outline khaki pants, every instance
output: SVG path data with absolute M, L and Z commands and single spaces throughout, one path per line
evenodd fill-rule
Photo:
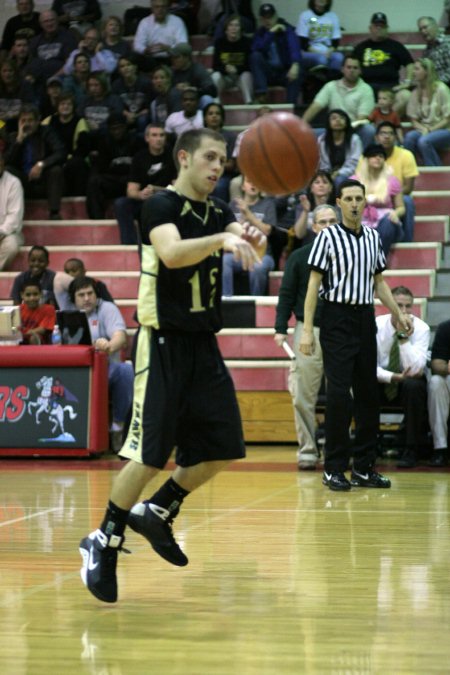
M 319 340 L 319 329 L 314 327 L 315 348 L 313 354 L 309 356 L 302 354 L 298 347 L 303 326 L 303 322 L 298 321 L 294 331 L 294 342 L 293 347 L 296 357 L 295 361 L 292 361 L 288 383 L 293 402 L 295 423 L 299 449 L 298 459 L 317 459 L 319 454 L 315 443 L 316 419 L 315 409 L 323 375 L 323 369 L 322 352 Z

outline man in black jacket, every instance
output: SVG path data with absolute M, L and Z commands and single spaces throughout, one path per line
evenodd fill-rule
M 88 181 L 86 195 L 87 199 L 86 204 L 89 219 L 104 219 L 108 200 L 117 198 L 126 194 L 127 181 L 132 158 L 141 145 L 134 134 L 128 130 L 126 119 L 122 113 L 114 113 L 109 116 L 107 124 L 107 133 L 98 135 L 94 140 L 94 148 L 91 155 L 92 170 Z
M 21 180 L 25 193 L 25 197 L 32 198 L 47 198 L 49 206 L 49 218 L 53 220 L 60 219 L 60 206 L 63 193 L 63 172 L 62 165 L 65 159 L 65 147 L 51 127 L 41 127 L 40 122 L 40 115 L 38 109 L 31 105 L 24 105 L 20 112 L 18 122 L 18 132 L 14 142 L 6 156 L 7 169 Z

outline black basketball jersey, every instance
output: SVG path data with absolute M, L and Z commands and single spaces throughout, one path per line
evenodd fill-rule
M 205 202 L 194 201 L 170 188 L 157 193 L 144 203 L 140 225 L 142 242 L 141 263 L 141 274 L 138 299 L 138 319 L 141 324 L 163 330 L 204 331 L 219 331 L 222 326 L 220 306 L 222 287 L 222 251 L 218 250 L 199 263 L 191 266 L 174 269 L 167 268 L 157 255 L 149 236 L 152 229 L 161 225 L 171 223 L 176 225 L 182 239 L 198 238 L 220 233 L 235 219 L 233 212 L 222 200 L 210 196 Z

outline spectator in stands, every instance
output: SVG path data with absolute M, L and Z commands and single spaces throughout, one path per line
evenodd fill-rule
M 149 112 L 150 102 L 154 96 L 153 88 L 148 77 L 138 73 L 137 66 L 132 56 L 123 56 L 119 58 L 118 71 L 119 75 L 114 81 L 112 85 L 112 93 L 120 97 L 123 104 L 123 113 L 126 118 L 128 126 L 142 133 L 144 132 L 147 123 Z
M 91 73 L 90 60 L 86 54 L 80 52 L 75 57 L 73 63 L 73 70 L 71 74 L 63 77 L 62 82 L 63 91 L 72 94 L 77 108 L 81 107 L 85 99 L 89 94 L 87 85 Z
M 86 312 L 91 332 L 92 341 L 96 349 L 107 353 L 109 361 L 108 377 L 110 398 L 112 407 L 112 420 L 110 428 L 110 438 L 111 448 L 115 453 L 121 449 L 124 425 L 132 403 L 134 374 L 131 364 L 120 360 L 121 351 L 126 347 L 127 343 L 126 325 L 116 304 L 99 299 L 95 280 L 90 277 L 78 277 L 72 280 L 68 289 L 71 302 L 75 304 L 76 308 Z
M 100 20 L 102 15 L 101 9 L 98 0 L 76 0 L 76 3 L 72 0 L 53 0 L 51 9 L 57 14 L 59 24 L 65 28 L 69 28 L 80 37 L 96 22 Z
M 125 195 L 128 177 L 132 159 L 141 146 L 135 135 L 128 130 L 126 119 L 122 113 L 110 115 L 107 125 L 107 133 L 97 137 L 95 146 L 95 162 L 91 152 L 92 169 L 88 181 L 86 195 L 86 206 L 89 218 L 94 219 L 104 219 L 108 201 Z
M 342 70 L 343 78 L 329 82 L 322 87 L 303 115 L 303 119 L 308 122 L 312 121 L 322 109 L 343 109 L 349 116 L 354 127 L 359 121 L 358 132 L 365 146 L 365 134 L 367 118 L 375 106 L 375 100 L 372 88 L 361 79 L 361 69 L 359 60 L 349 54 L 344 59 Z
M 124 106 L 120 97 L 115 94 L 110 93 L 110 87 L 106 75 L 102 73 L 91 73 L 88 78 L 87 85 L 88 95 L 80 106 L 77 111 L 80 117 L 84 117 L 86 120 L 93 139 L 105 132 L 107 128 L 107 124 L 110 114 L 122 114 Z
M 242 25 L 241 16 L 232 13 L 224 22 L 225 35 L 214 42 L 213 71 L 212 78 L 217 90 L 219 97 L 223 91 L 237 86 L 240 91 L 245 105 L 251 103 L 253 98 L 253 82 L 250 70 L 249 59 L 251 41 L 249 37 L 242 35 Z
M 251 295 L 258 296 L 267 294 L 269 273 L 276 267 L 272 253 L 270 240 L 273 231 L 276 227 L 276 210 L 274 198 L 265 196 L 246 178 L 242 176 L 241 196 L 230 203 L 231 208 L 235 214 L 236 221 L 244 224 L 248 224 L 259 229 L 268 238 L 267 249 L 260 262 L 254 264 L 253 269 L 248 271 L 249 285 Z M 241 260 L 236 260 L 232 253 L 224 253 L 222 264 L 222 292 L 224 296 L 234 296 L 234 273 L 243 272 Z
M 18 130 L 15 140 L 8 152 L 7 159 L 7 166 L 9 170 L 20 178 L 25 192 L 25 197 L 32 198 L 47 197 L 49 206 L 49 218 L 53 220 L 60 220 L 60 207 L 63 190 L 63 173 L 62 164 L 65 158 L 64 146 L 50 126 L 40 127 L 40 118 L 38 109 L 33 106 L 23 106 L 19 115 Z
M 0 153 L 0 271 L 7 269 L 18 253 L 23 242 L 22 230 L 24 209 L 24 201 L 23 188 L 19 179 L 7 171 L 5 171 L 5 161 L 2 153 Z
M 450 320 L 445 320 L 438 325 L 431 352 L 431 377 L 428 383 L 428 412 L 433 441 L 433 454 L 429 465 L 436 467 L 443 467 L 447 465 L 449 460 L 448 445 L 448 421 L 450 409 Z
M 21 290 L 26 282 L 33 281 L 39 283 L 42 295 L 41 302 L 57 306 L 56 299 L 54 293 L 53 284 L 55 276 L 55 272 L 49 268 L 49 251 L 43 246 L 35 245 L 29 250 L 28 257 L 28 270 L 20 273 L 15 277 L 11 291 L 10 296 L 13 301 L 14 305 L 20 305 L 21 299 Z
M 383 147 L 373 143 L 364 150 L 363 158 L 354 177 L 365 186 L 366 202 L 362 217 L 362 224 L 377 230 L 381 240 L 386 258 L 390 251 L 391 245 L 403 238 L 402 224 L 401 219 L 405 213 L 403 197 L 400 182 L 386 165 L 386 153 Z
M 117 61 L 121 56 L 130 56 L 131 48 L 129 41 L 123 39 L 123 22 L 118 16 L 109 16 L 104 22 L 102 34 L 102 40 L 103 48 L 112 52 L 115 56 Z
M 402 219 L 403 225 L 403 242 L 411 242 L 414 238 L 414 229 L 415 207 L 412 196 L 415 180 L 419 173 L 414 155 L 408 150 L 397 145 L 397 134 L 395 126 L 391 122 L 387 121 L 379 124 L 376 131 L 375 142 L 383 147 L 386 153 L 386 165 L 392 169 L 393 174 L 400 182 L 402 189 L 403 197 L 405 208 L 405 214 Z M 356 171 L 358 174 L 359 164 Z
M 16 0 L 16 5 L 18 14 L 8 19 L 6 22 L 3 32 L 1 44 L 1 50 L 6 53 L 10 51 L 16 38 L 21 37 L 30 40 L 42 31 L 39 19 L 39 13 L 34 10 L 34 4 L 33 0 Z
M 319 165 L 319 169 L 329 172 L 331 175 L 336 187 L 344 180 L 354 173 L 360 156 L 362 152 L 362 143 L 358 135 L 353 132 L 350 119 L 345 111 L 339 109 L 329 110 L 327 118 L 325 133 L 319 137 L 318 142 L 320 156 Z
M 28 280 L 23 283 L 21 290 L 21 295 L 20 314 L 21 322 L 22 344 L 34 345 L 47 344 L 51 344 L 51 339 L 52 333 L 56 320 L 56 314 L 55 307 L 50 304 L 42 303 L 42 294 L 40 285 L 37 280 Z
M 389 89 L 384 89 L 382 88 L 378 90 L 377 97 L 377 103 L 374 109 L 368 117 L 373 126 L 373 136 L 375 136 L 376 129 L 381 122 L 388 121 L 392 123 L 395 128 L 397 138 L 400 143 L 403 143 L 403 130 L 402 130 L 400 117 L 394 109 L 394 102 L 395 96 L 393 91 Z
M 152 87 L 156 95 L 150 105 L 149 121 L 152 123 L 163 124 L 171 113 L 182 110 L 181 100 L 182 94 L 180 90 L 172 87 L 172 71 L 169 66 L 163 64 L 156 67 L 151 76 Z
M 305 192 L 301 193 L 299 197 L 299 203 L 296 209 L 296 220 L 294 224 L 289 247 L 289 252 L 293 249 L 312 242 L 315 237 L 315 233 L 312 228 L 313 222 L 313 213 L 316 208 L 324 204 L 335 206 L 336 202 L 335 186 L 331 174 L 325 170 L 319 169 L 313 176 Z
M 434 64 L 430 59 L 422 58 L 414 63 L 414 80 L 417 86 L 412 93 L 407 108 L 407 113 L 414 129 L 406 134 L 403 146 L 421 158 L 424 166 L 441 166 L 442 162 L 439 152 L 450 147 L 450 89 L 442 82 L 438 80 Z
M 133 157 L 126 190 L 126 196 L 116 199 L 114 203 L 114 209 L 119 227 L 121 243 L 125 245 L 134 245 L 138 243 L 135 221 L 139 221 L 143 203 L 158 190 L 166 187 L 172 183 L 176 176 L 176 170 L 172 155 L 172 148 L 168 142 L 167 135 L 163 127 L 151 122 L 147 127 L 145 133 L 145 139 L 148 147 L 139 151 Z
M 217 186 L 211 194 L 212 194 L 222 199 L 226 202 L 230 201 L 229 190 L 229 185 L 231 180 L 236 174 L 236 162 L 232 156 L 234 147 L 236 140 L 236 134 L 223 128 L 225 121 L 225 108 L 219 103 L 209 103 L 203 110 L 204 126 L 220 133 L 225 140 L 227 149 L 227 160 L 224 168 L 224 172 L 218 182 Z
M 260 26 L 254 34 L 252 45 L 252 51 L 250 55 L 250 63 L 255 93 L 255 100 L 261 104 L 266 103 L 268 85 L 282 85 L 286 87 L 287 93 L 287 99 L 289 103 L 297 104 L 301 85 L 300 58 L 300 48 L 294 27 L 282 18 L 278 17 L 274 4 L 264 3 L 259 8 Z
M 25 103 L 34 103 L 34 93 L 32 85 L 21 77 L 16 63 L 11 59 L 6 59 L 0 63 L 0 119 L 6 123 L 6 129 L 8 133 L 17 132 L 17 123 L 21 107 Z
M 64 65 L 62 71 L 64 75 L 69 75 L 73 73 L 74 67 L 74 61 L 77 55 L 81 53 L 87 55 L 90 61 L 90 71 L 112 73 L 117 68 L 117 57 L 108 49 L 103 47 L 100 41 L 100 33 L 96 28 L 92 27 L 87 29 L 82 38 L 78 43 L 78 47 L 71 52 Z
M 31 59 L 29 47 L 29 41 L 24 37 L 16 37 L 9 53 L 9 59 L 15 63 L 20 77 L 34 85 L 35 78 L 32 74 L 31 67 Z
M 388 23 L 386 15 L 381 12 L 375 12 L 372 17 L 369 28 L 369 39 L 363 41 L 355 46 L 353 54 L 361 63 L 363 80 L 371 85 L 376 95 L 381 88 L 393 89 L 396 93 L 394 109 L 400 112 L 404 111 L 409 95 L 412 78 L 413 58 L 404 45 L 398 41 L 388 37 Z M 400 85 L 400 74 L 403 68 L 405 76 L 403 81 Z
M 201 63 L 194 63 L 192 59 L 192 49 L 190 45 L 186 43 L 182 43 L 175 46 L 171 51 L 171 58 L 173 74 L 173 86 L 182 92 L 189 88 L 193 87 L 197 89 L 200 99 L 200 104 L 201 108 L 213 101 L 217 94 L 217 89 L 209 72 Z
M 414 297 L 411 291 L 402 285 L 392 289 L 392 294 L 402 313 L 409 315 L 414 330 L 409 335 L 405 334 L 398 323 L 397 317 L 392 314 L 385 314 L 376 318 L 377 330 L 377 378 L 380 385 L 380 406 L 401 406 L 404 410 L 405 448 L 397 464 L 398 468 L 410 468 L 416 465 L 426 433 L 427 419 L 427 382 L 425 373 L 430 337 L 430 328 L 424 321 L 412 315 L 412 310 Z
M 62 80 L 61 78 L 54 76 L 47 80 L 45 88 L 45 91 L 40 98 L 39 110 L 42 118 L 45 118 L 56 113 L 58 101 L 63 89 Z
M 179 112 L 175 112 L 168 116 L 165 123 L 165 128 L 166 132 L 178 136 L 185 131 L 192 129 L 198 129 L 203 127 L 203 114 L 200 108 L 199 94 L 195 88 L 188 88 L 183 91 L 182 96 L 182 110 Z
M 32 57 L 32 66 L 35 72 L 39 74 L 40 79 L 45 82 L 49 78 L 60 73 L 65 63 L 71 52 L 77 48 L 77 40 L 72 32 L 58 25 L 58 18 L 55 12 L 51 10 L 43 10 L 39 18 L 42 32 L 30 40 L 30 53 Z
M 182 19 L 169 12 L 169 0 L 151 0 L 152 14 L 140 20 L 134 39 L 134 51 L 141 55 L 140 69 L 146 72 L 153 70 L 158 63 L 169 63 L 171 50 L 180 43 L 188 43 L 188 32 Z
M 71 93 L 67 92 L 61 94 L 58 100 L 56 113 L 43 120 L 42 125 L 48 124 L 54 131 L 64 146 L 65 151 L 64 174 L 66 194 L 73 196 L 78 196 L 86 194 L 88 168 L 87 159 L 90 149 L 89 131 L 86 121 L 75 113 L 75 100 Z
M 64 271 L 55 273 L 53 285 L 55 295 L 58 305 L 61 310 L 73 310 L 77 308 L 70 300 L 68 289 L 70 284 L 73 279 L 87 276 L 87 271 L 84 262 L 78 258 L 68 258 L 64 264 Z M 96 289 L 98 298 L 110 302 L 115 302 L 109 291 L 105 283 L 95 278 Z
M 221 0 L 220 7 L 220 11 L 214 18 L 208 30 L 208 34 L 212 34 L 215 41 L 225 36 L 224 26 L 225 22 L 229 16 L 238 14 L 240 16 L 244 33 L 250 34 L 254 33 L 256 26 L 256 22 L 252 6 L 252 0 Z
M 319 457 L 319 453 L 316 441 L 316 406 L 323 375 L 323 364 L 319 336 L 322 301 L 319 299 L 314 318 L 314 332 L 316 348 L 312 356 L 306 356 L 299 351 L 300 337 L 303 328 L 304 306 L 310 270 L 307 261 L 313 245 L 312 242 L 291 254 L 287 262 L 277 304 L 274 340 L 280 348 L 287 339 L 289 317 L 294 313 L 296 318 L 296 325 L 293 338 L 293 348 L 295 355 L 289 374 L 289 390 L 292 397 L 298 447 L 297 457 L 299 470 L 310 470 L 316 468 Z M 338 222 L 336 207 L 327 204 L 322 204 L 314 209 L 312 216 L 312 231 L 317 235 L 322 229 Z
M 423 58 L 430 59 L 434 64 L 437 74 L 439 80 L 450 86 L 450 40 L 447 36 L 443 34 L 436 20 L 431 17 L 423 16 L 418 19 L 417 23 L 420 34 L 426 43 L 426 47 L 422 54 Z
M 344 54 L 337 50 L 341 36 L 340 19 L 331 9 L 332 0 L 308 0 L 308 9 L 300 13 L 297 25 L 296 32 L 300 39 L 301 53 L 301 67 L 305 71 L 322 69 L 332 71 L 331 76 L 338 75 L 343 64 Z

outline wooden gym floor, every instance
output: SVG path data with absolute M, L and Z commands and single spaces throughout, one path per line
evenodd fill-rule
M 450 473 L 446 471 L 401 472 L 387 469 L 393 483 L 392 490 L 355 490 L 346 494 L 333 493 L 321 486 L 321 474 L 296 472 L 294 446 L 264 447 L 251 446 L 248 459 L 235 465 L 188 498 L 175 525 L 176 537 L 191 560 L 187 568 L 175 568 L 158 557 L 141 537 L 129 531 L 126 544 L 134 554 L 119 556 L 119 602 L 108 606 L 92 597 L 80 582 L 78 544 L 81 537 L 96 528 L 102 517 L 111 483 L 121 462 L 115 458 L 79 461 L 0 461 L 0 668 L 2 675 L 276 675 L 330 673 L 338 675 L 450 673 L 450 540 L 449 497 Z M 166 479 L 165 471 L 156 482 Z

